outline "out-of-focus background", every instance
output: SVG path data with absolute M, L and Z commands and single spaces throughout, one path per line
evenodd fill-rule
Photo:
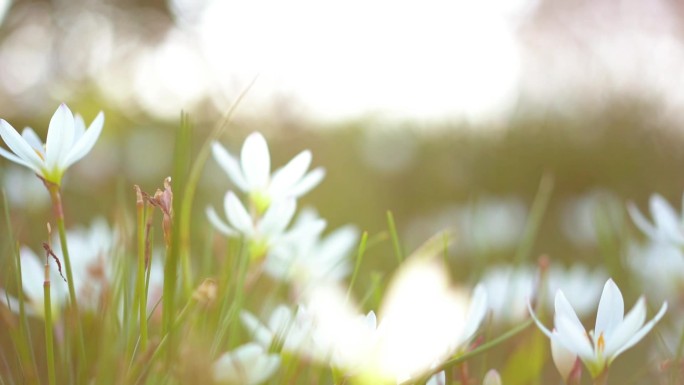
M 271 139 L 275 165 L 304 148 L 312 148 L 315 163 L 329 170 L 325 183 L 304 201 L 317 206 L 333 225 L 352 221 L 372 233 L 385 229 L 385 210 L 392 209 L 407 243 L 414 244 L 445 225 L 469 229 L 460 254 L 477 253 L 505 257 L 516 243 L 543 173 L 554 176 L 555 187 L 537 250 L 569 258 L 597 259 L 591 226 L 592 205 L 622 197 L 644 204 L 649 193 L 657 191 L 676 203 L 682 188 L 682 126 L 684 122 L 684 9 L 678 1 L 554 1 L 534 0 L 462 2 L 436 0 L 427 2 L 353 1 L 323 3 L 305 0 L 287 1 L 159 0 L 131 1 L 26 1 L 0 0 L 0 116 L 18 129 L 28 125 L 44 136 L 49 118 L 62 100 L 90 121 L 100 108 L 106 112 L 105 134 L 87 160 L 76 165 L 65 186 L 91 207 L 109 210 L 118 192 L 137 182 L 152 191 L 171 170 L 173 138 L 181 110 L 189 112 L 195 128 L 194 143 L 200 144 L 245 88 L 257 78 L 238 109 L 223 142 L 235 152 L 248 131 L 261 130 Z M 46 196 L 39 188 L 33 197 L 23 184 L 37 183 L 12 164 L 1 168 L 4 188 L 30 211 L 45 209 Z M 214 162 L 209 161 L 199 204 L 216 203 L 229 184 Z
M 247 133 L 259 129 L 269 138 L 275 168 L 306 147 L 312 150 L 315 165 L 327 168 L 326 180 L 301 202 L 316 207 L 332 228 L 350 222 L 373 235 L 387 230 L 386 210 L 393 211 L 403 244 L 409 251 L 442 228 L 456 228 L 457 240 L 452 247 L 454 277 L 466 281 L 492 274 L 510 274 L 507 268 L 522 241 L 534 198 L 544 177 L 554 181 L 552 195 L 530 255 L 546 255 L 561 266 L 580 264 L 601 269 L 623 281 L 629 307 L 645 285 L 626 279 L 633 260 L 643 274 L 658 274 L 658 262 L 642 262 L 647 251 L 624 240 L 640 237 L 624 211 L 624 201 L 634 201 L 644 210 L 649 194 L 659 192 L 679 209 L 684 179 L 684 5 L 676 0 L 470 1 L 434 0 L 415 2 L 373 1 L 179 0 L 0 0 L 0 117 L 19 129 L 30 125 L 43 137 L 51 115 L 62 101 L 89 122 L 100 109 L 106 113 L 105 130 L 93 151 L 66 174 L 65 199 L 71 223 L 84 223 L 101 214 L 113 220 L 122 204 L 133 210 L 133 183 L 152 193 L 172 171 L 173 144 L 181 110 L 189 113 L 194 129 L 191 147 L 196 150 L 252 81 L 221 142 L 235 154 Z M 48 195 L 31 173 L 2 159 L 0 175 L 25 238 L 41 236 L 25 228 L 49 214 Z M 196 233 L 205 232 L 204 206 L 219 205 L 230 182 L 211 158 L 206 166 L 196 204 Z M 373 271 L 394 260 L 389 242 L 374 250 L 360 281 L 371 281 Z M 683 284 L 684 267 L 676 262 L 675 290 Z M 505 292 L 515 284 L 500 277 Z M 652 297 L 666 296 L 665 288 Z

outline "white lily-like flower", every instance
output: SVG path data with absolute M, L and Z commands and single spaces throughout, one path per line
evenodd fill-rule
M 635 204 L 630 202 L 628 205 L 628 211 L 636 226 L 654 241 L 672 243 L 679 246 L 684 246 L 684 215 L 679 215 L 667 201 L 665 198 L 658 194 L 654 194 L 650 197 L 649 204 L 654 223 L 652 223 L 641 213 Z
M 249 343 L 239 347 L 233 351 L 225 353 L 213 364 L 213 377 L 216 382 L 221 384 L 242 385 L 256 385 L 262 383 L 272 376 L 279 366 L 280 362 L 280 356 L 273 354 L 268 354 L 262 346 L 256 343 Z
M 62 177 L 67 168 L 82 158 L 91 150 L 101 133 L 104 121 L 104 115 L 101 111 L 86 130 L 85 124 L 80 115 L 73 116 L 66 104 L 61 104 L 52 117 L 49 126 L 45 145 L 31 128 L 25 128 L 21 135 L 5 120 L 0 119 L 0 135 L 12 152 L 0 148 L 0 155 L 11 161 L 29 168 L 47 181 L 57 185 L 61 184 Z
M 249 195 L 251 201 L 260 213 L 267 209 L 271 202 L 287 198 L 297 198 L 305 194 L 320 183 L 325 174 L 323 168 L 317 168 L 307 173 L 312 157 L 310 150 L 302 151 L 284 166 L 271 174 L 270 154 L 266 140 L 260 133 L 254 132 L 247 137 L 243 145 L 239 161 L 234 157 L 218 142 L 213 142 L 212 149 L 214 157 L 238 189 Z
M 318 358 L 322 357 L 322 353 L 317 348 L 313 339 L 313 320 L 303 307 L 299 307 L 295 313 L 285 305 L 279 305 L 272 312 L 266 324 L 264 324 L 255 316 L 251 313 L 243 310 L 240 315 L 240 319 L 245 327 L 251 334 L 255 341 L 267 350 L 276 347 L 284 352 L 293 353 L 298 354 L 306 358 Z
M 334 360 L 333 365 L 341 368 L 351 375 L 358 375 L 361 383 L 400 383 L 418 378 L 424 373 L 465 348 L 476 332 L 487 311 L 486 292 L 483 286 L 476 287 L 471 296 L 450 285 L 447 271 L 430 247 L 424 247 L 405 262 L 394 276 L 383 299 L 377 319 L 377 330 L 374 313 L 364 316 L 354 310 L 343 290 L 332 287 L 320 287 L 310 293 L 307 307 L 314 318 L 318 340 L 326 345 Z
M 593 378 L 603 375 L 606 370 L 616 357 L 639 342 L 655 325 L 663 316 L 667 309 L 666 301 L 653 319 L 645 324 L 646 310 L 645 298 L 641 297 L 631 311 L 625 317 L 623 297 L 619 289 L 612 279 L 608 279 L 605 285 L 598 307 L 595 329 L 587 333 L 572 307 L 561 290 L 557 291 L 555 299 L 554 331 L 547 329 L 537 317 L 529 304 L 529 311 L 540 329 L 552 340 L 579 357 L 585 365 Z
M 277 239 L 282 236 L 286 228 L 294 215 L 296 208 L 296 201 L 292 198 L 276 201 L 268 207 L 264 215 L 260 217 L 251 215 L 233 192 L 229 190 L 224 199 L 224 210 L 229 223 L 220 218 L 213 207 L 208 207 L 206 213 L 209 220 L 215 228 L 224 234 L 233 237 L 243 236 L 251 242 L 255 256 L 260 256 L 267 252 L 270 245 Z
M 303 290 L 313 288 L 321 282 L 339 281 L 345 278 L 351 271 L 351 262 L 348 258 L 358 239 L 359 232 L 355 227 L 350 225 L 344 226 L 325 236 L 321 235 L 327 223 L 311 210 L 305 210 L 299 216 L 297 220 L 282 238 L 270 251 L 264 263 L 264 271 L 272 277 L 280 280 L 291 281 Z

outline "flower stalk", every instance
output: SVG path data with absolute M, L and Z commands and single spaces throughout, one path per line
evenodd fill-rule
M 48 372 L 49 385 L 55 385 L 56 383 L 55 365 L 54 358 L 54 352 L 52 326 L 52 311 L 50 292 L 49 257 L 50 259 L 49 253 L 46 257 L 44 268 L 44 281 L 43 285 L 44 295 L 44 305 L 45 327 L 46 351 L 46 356 Z
M 143 352 L 147 349 L 148 336 L 147 323 L 147 293 L 145 289 L 146 265 L 146 222 L 145 218 L 146 210 L 143 194 L 139 186 L 135 185 L 136 195 L 137 223 L 137 249 L 138 257 L 136 281 L 136 296 L 139 308 L 140 336 L 140 347 Z
M 57 223 L 61 249 L 64 260 L 70 302 L 74 316 L 75 325 L 77 330 L 79 355 L 82 364 L 85 365 L 87 357 L 86 356 L 83 330 L 81 326 L 79 310 L 73 278 L 71 263 L 68 250 L 63 207 L 59 185 L 55 184 L 43 179 L 43 181 L 50 195 L 55 216 Z

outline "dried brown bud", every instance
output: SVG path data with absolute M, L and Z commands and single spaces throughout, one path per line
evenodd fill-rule
M 193 294 L 193 298 L 201 304 L 206 305 L 211 305 L 215 300 L 217 296 L 218 286 L 215 280 L 211 278 L 206 278 L 200 285 Z

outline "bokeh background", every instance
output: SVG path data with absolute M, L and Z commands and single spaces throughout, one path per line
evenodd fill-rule
M 301 201 L 316 208 L 333 228 L 350 222 L 374 236 L 387 230 L 386 211 L 392 210 L 404 247 L 409 251 L 442 228 L 456 228 L 457 241 L 452 248 L 452 275 L 465 282 L 477 280 L 489 267 L 510 264 L 520 244 L 535 196 L 544 177 L 554 182 L 549 204 L 530 252 L 532 264 L 542 254 L 563 267 L 577 264 L 606 268 L 626 292 L 628 307 L 645 286 L 626 273 L 634 246 L 628 239 L 642 239 L 625 213 L 624 203 L 631 200 L 645 210 L 650 193 L 659 192 L 679 209 L 684 183 L 684 4 L 674 0 L 515 0 L 394 2 L 388 0 L 366 1 L 81 0 L 0 0 L 0 116 L 18 129 L 28 125 L 44 136 L 51 115 L 62 101 L 90 121 L 100 109 L 106 113 L 105 131 L 92 153 L 69 171 L 64 187 L 70 222 L 84 223 L 101 214 L 113 220 L 121 207 L 133 208 L 133 183 L 152 193 L 172 171 L 173 145 L 181 111 L 189 113 L 193 126 L 191 149 L 197 149 L 246 88 L 250 87 L 221 141 L 235 154 L 247 133 L 258 129 L 268 137 L 276 166 L 307 147 L 313 151 L 315 164 L 327 169 L 325 182 Z M 0 175 L 26 242 L 41 236 L 29 228 L 49 212 L 48 196 L 32 174 L 2 159 Z M 219 204 L 230 183 L 212 159 L 207 164 L 195 207 L 197 235 L 206 230 L 203 207 Z M 387 271 L 394 260 L 389 241 L 375 246 L 360 281 L 369 284 L 375 271 Z

